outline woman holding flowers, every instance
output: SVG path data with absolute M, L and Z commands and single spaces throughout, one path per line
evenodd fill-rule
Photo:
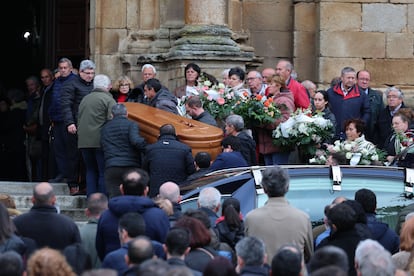
M 338 141 L 335 141 L 334 145 L 328 146 L 328 151 L 333 152 L 340 152 L 344 153 L 347 159 L 350 160 L 351 165 L 361 164 L 364 165 L 368 165 L 377 162 L 380 158 L 377 150 L 374 144 L 366 140 L 363 133 L 365 124 L 361 119 L 350 119 L 345 122 L 345 126 L 346 140 L 342 142 Z
M 272 134 L 274 129 L 282 122 L 286 121 L 295 108 L 293 97 L 292 93 L 286 88 L 285 79 L 280 76 L 274 75 L 268 79 L 269 84 L 268 91 L 268 98 L 271 98 L 274 104 L 279 107 L 283 117 L 277 119 L 272 123 L 260 126 L 255 128 L 259 153 L 263 155 L 265 165 L 284 164 L 288 164 L 289 155 L 290 151 L 274 145 Z
M 332 131 L 332 136 L 333 138 L 335 132 L 336 126 L 336 120 L 335 116 L 331 111 L 329 107 L 328 100 L 328 95 L 326 91 L 324 90 L 318 90 L 315 94 L 313 99 L 314 101 L 314 105 L 315 109 L 313 113 L 313 114 L 317 114 L 319 113 L 323 114 L 323 118 L 330 120 L 333 126 Z M 327 141 L 323 141 L 323 143 L 331 144 L 332 140 L 333 139 L 331 139 Z
M 393 134 L 386 140 L 384 144 L 384 148 L 387 153 L 387 160 L 390 164 L 393 162 L 397 155 L 401 154 L 404 149 L 413 144 L 414 136 L 414 130 L 410 129 L 410 125 L 413 117 L 413 111 L 409 108 L 401 108 L 398 112 L 393 115 L 392 122 Z

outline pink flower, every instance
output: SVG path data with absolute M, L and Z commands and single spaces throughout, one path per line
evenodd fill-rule
M 220 105 L 224 105 L 225 103 L 225 99 L 220 97 L 220 98 L 217 99 L 217 103 Z
M 208 97 L 207 95 L 207 99 L 210 101 L 212 101 L 213 100 L 212 96 L 209 95 Z

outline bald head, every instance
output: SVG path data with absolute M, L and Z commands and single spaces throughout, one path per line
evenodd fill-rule
M 161 185 L 159 191 L 159 196 L 162 198 L 167 199 L 174 203 L 179 203 L 179 202 L 181 199 L 179 186 L 175 183 L 170 181 L 168 182 L 166 182 Z
M 35 205 L 54 205 L 56 199 L 54 194 L 53 187 L 52 185 L 47 182 L 40 182 L 34 186 L 33 192 L 32 203 Z

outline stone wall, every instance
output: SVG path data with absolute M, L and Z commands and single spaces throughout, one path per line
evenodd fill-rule
M 352 0 L 345 2 L 341 0 L 318 1 L 264 0 L 212 0 L 210 6 L 200 5 L 194 0 L 91 0 L 91 26 L 90 37 L 92 58 L 96 61 L 99 72 L 106 73 L 115 78 L 122 74 L 128 74 L 136 84 L 140 82 L 140 67 L 147 62 L 153 63 L 159 70 L 158 77 L 172 89 L 183 82 L 183 68 L 190 60 L 199 63 L 204 70 L 218 77 L 223 69 L 238 65 L 246 69 L 274 67 L 279 58 L 289 58 L 293 60 L 300 80 L 309 79 L 315 82 L 322 88 L 326 87 L 332 78 L 339 75 L 341 69 L 345 66 L 352 66 L 357 70 L 366 69 L 372 72 L 372 86 L 384 90 L 387 84 L 399 85 L 406 94 L 406 102 L 413 102 L 414 70 L 411 69 L 414 59 L 414 0 L 375 0 Z M 197 26 L 210 23 L 228 28 L 239 52 L 239 59 L 232 55 L 220 55 L 208 53 L 204 55 L 182 55 L 177 49 L 176 41 L 182 38 L 184 28 L 192 25 Z M 205 12 L 209 14 L 217 14 L 219 19 L 215 21 L 214 16 L 194 16 Z

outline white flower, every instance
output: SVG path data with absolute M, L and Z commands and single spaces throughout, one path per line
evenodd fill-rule
M 292 129 L 293 125 L 294 127 L 295 122 L 294 118 L 290 117 L 288 120 L 280 124 L 280 129 L 283 137 L 288 138 L 290 136 L 289 134 Z
M 348 151 L 347 153 L 346 151 L 346 159 L 351 159 L 353 155 L 353 153 Z
M 351 151 L 353 149 L 353 145 L 348 143 L 344 144 L 344 149 L 347 151 Z
M 371 160 L 374 161 L 378 161 L 379 160 L 379 156 L 377 154 L 373 154 L 371 157 Z
M 207 80 L 203 82 L 203 85 L 206 86 L 211 87 L 212 83 L 208 80 Z

